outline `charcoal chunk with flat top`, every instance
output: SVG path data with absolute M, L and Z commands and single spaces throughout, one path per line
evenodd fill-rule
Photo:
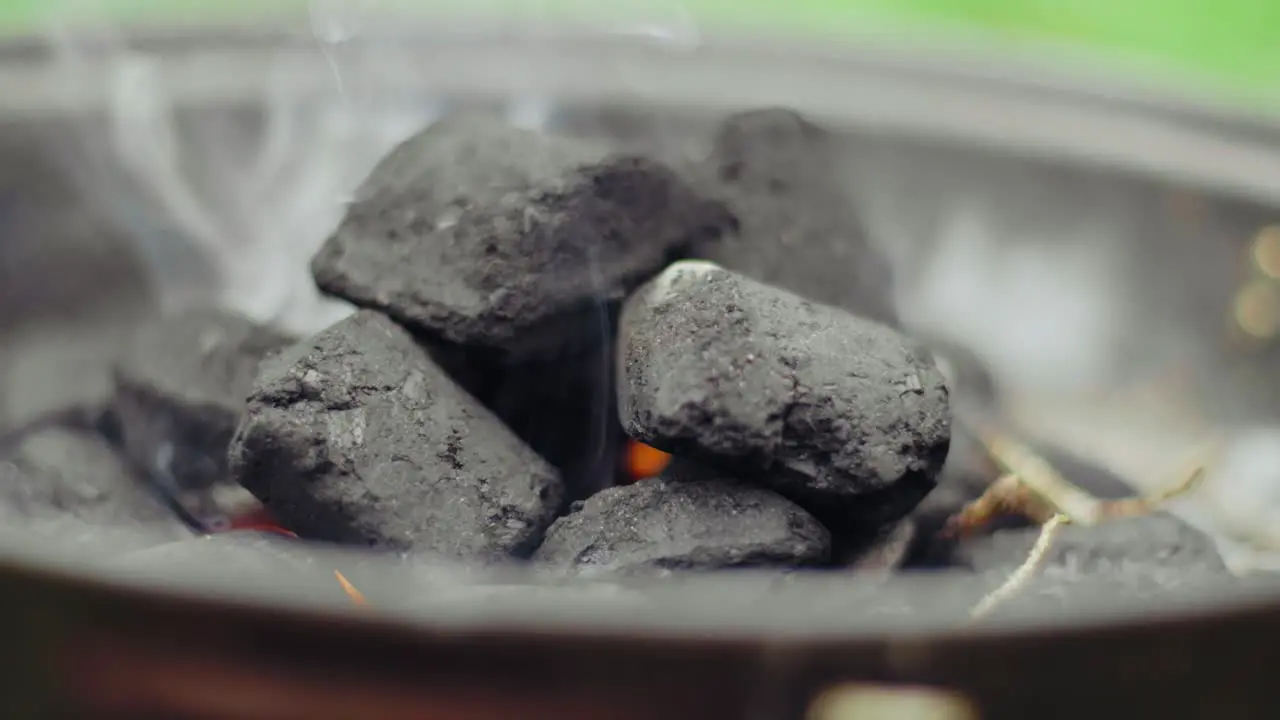
M 734 470 L 784 494 L 814 512 L 856 518 L 868 529 L 903 517 L 933 486 L 950 444 L 950 414 L 945 381 L 928 353 L 890 328 L 764 285 L 705 261 L 681 261 L 635 293 L 625 305 L 621 322 L 619 377 L 620 417 L 627 434 L 669 452 Z
M 642 155 L 625 153 L 595 141 L 560 137 L 514 128 L 489 117 L 463 116 L 441 120 L 397 146 L 377 165 L 358 190 L 342 221 L 311 261 L 312 274 L 321 290 L 363 307 L 380 310 L 411 329 L 466 346 L 496 349 L 522 356 L 572 343 L 591 326 L 600 305 L 618 301 L 700 237 L 717 235 L 735 222 L 723 204 L 703 197 L 669 167 Z
M 662 476 L 604 490 L 582 503 L 576 503 L 571 513 L 555 521 L 533 559 L 556 569 L 587 574 L 634 574 L 671 570 L 812 565 L 827 561 L 831 541 L 827 530 L 811 515 L 776 493 L 728 478 L 704 475 L 694 481 Z
M 280 330 L 256 322 L 235 313 L 216 309 L 199 309 L 151 321 L 136 330 L 115 362 L 113 410 L 118 419 L 120 439 L 130 460 L 171 491 L 206 489 L 227 480 L 226 453 L 261 361 L 296 341 Z
M 406 550 L 423 550 L 457 558 L 493 559 L 529 553 L 536 546 L 561 503 L 563 488 L 557 472 L 438 367 L 412 335 L 386 317 L 368 310 L 359 312 L 264 362 L 230 451 L 234 477 L 260 499 L 283 524 L 305 538 Z
M 725 119 L 715 133 L 712 152 L 699 173 L 720 191 L 739 222 L 739 231 L 700 239 L 690 256 L 708 259 L 757 280 L 795 292 L 811 300 L 835 306 L 881 322 L 898 324 L 893 298 L 893 268 L 882 250 L 871 242 L 851 203 L 851 196 L 840 173 L 839 145 L 828 131 L 791 109 L 767 108 L 738 113 Z

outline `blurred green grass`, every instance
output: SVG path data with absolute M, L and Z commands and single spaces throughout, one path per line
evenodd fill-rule
M 1280 0 L 627 0 L 622 2 L 575 0 L 452 0 L 419 0 L 411 5 L 428 6 L 433 2 L 454 7 L 519 7 L 527 14 L 531 8 L 552 7 L 562 10 L 599 12 L 600 7 L 657 23 L 687 12 L 696 22 L 736 24 L 830 33 L 865 32 L 880 21 L 902 33 L 903 28 L 988 33 L 1023 43 L 1050 42 L 1105 56 L 1114 55 L 1205 77 L 1227 88 L 1280 96 L 1272 87 L 1280 77 Z M 122 19 L 209 15 L 225 17 L 305 4 L 306 0 L 102 0 L 100 6 Z M 61 0 L 0 0 L 0 26 L 10 32 L 23 30 L 38 24 Z M 366 8 L 397 0 L 355 0 L 354 5 Z

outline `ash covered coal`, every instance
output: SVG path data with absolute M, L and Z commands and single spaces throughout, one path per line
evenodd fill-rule
M 384 312 L 411 328 L 464 346 L 498 349 L 517 355 L 573 344 L 599 303 L 616 302 L 697 239 L 719 235 L 736 222 L 721 204 L 701 196 L 672 169 L 646 156 L 622 153 L 610 145 L 522 130 L 485 117 L 467 116 L 442 120 L 402 143 L 380 162 L 359 189 L 341 224 L 313 259 L 312 270 L 319 288 L 356 304 Z
M 949 397 L 940 372 L 923 349 L 890 328 L 757 282 L 707 262 L 687 261 L 676 264 L 630 298 L 623 312 L 619 368 L 620 410 L 626 432 L 668 452 L 735 467 L 814 511 L 862 517 L 872 528 L 907 514 L 932 488 L 947 453 L 950 435 Z
M 368 176 L 338 229 L 312 260 L 316 283 L 327 292 L 391 316 L 415 332 L 452 347 L 459 382 L 498 414 L 521 438 L 560 470 L 573 498 L 582 498 L 612 482 L 611 458 L 621 434 L 613 407 L 612 353 L 616 308 L 624 296 L 698 239 L 719 235 L 737 224 L 723 204 L 702 195 L 662 162 L 609 144 L 530 132 L 486 117 L 466 116 L 439 121 L 394 149 Z
M 264 363 L 248 401 L 247 410 L 234 439 L 230 456 L 235 477 L 301 537 L 398 549 L 427 550 L 448 556 L 487 559 L 524 555 L 534 550 L 562 501 L 563 487 L 558 473 L 434 363 L 427 350 L 405 330 L 375 312 L 361 311 Z
M 825 563 L 830 553 L 830 534 L 815 518 L 778 494 L 719 474 L 704 474 L 692 481 L 668 474 L 605 490 L 572 508 L 569 514 L 555 521 L 534 560 L 552 567 L 592 574 L 608 573 L 629 574 L 667 570 L 807 566 Z

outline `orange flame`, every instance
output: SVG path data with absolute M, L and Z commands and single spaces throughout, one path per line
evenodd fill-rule
M 631 440 L 628 445 L 625 457 L 627 475 L 632 482 L 655 476 L 661 473 L 671 461 L 671 456 L 667 453 L 637 441 Z

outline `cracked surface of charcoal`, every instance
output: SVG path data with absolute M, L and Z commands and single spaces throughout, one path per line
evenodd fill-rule
M 830 133 L 792 110 L 773 108 L 738 113 L 725 119 L 715 134 L 712 153 L 701 172 L 720 188 L 739 222 L 739 232 L 700 240 L 691 255 L 708 259 L 753 278 L 884 323 L 897 324 L 893 298 L 893 271 L 888 259 L 870 242 L 861 222 L 856 218 L 839 172 L 839 153 Z
M 702 197 L 670 168 L 644 156 L 616 152 L 607 143 L 558 137 L 510 127 L 494 119 L 467 116 L 441 120 L 390 151 L 361 185 L 342 222 L 312 260 L 312 272 L 320 289 L 364 307 L 382 310 L 409 328 L 466 346 L 496 349 L 523 356 L 577 342 L 600 304 L 619 300 L 700 237 L 719 234 L 735 222 L 722 203 Z
M 235 478 L 258 497 L 286 527 L 307 538 L 396 549 L 417 549 L 460 558 L 493 559 L 532 552 L 560 505 L 564 490 L 557 472 L 442 370 L 407 331 L 377 312 L 359 312 L 264 362 L 230 453 Z
M 49 429 L 27 437 L 9 458 L 0 458 L 0 509 L 6 526 L 40 537 L 50 537 L 73 544 L 91 545 L 104 541 L 98 530 L 130 531 L 137 538 L 126 538 L 122 549 L 191 537 L 191 533 L 165 504 L 136 478 L 109 445 L 96 436 L 56 429 Z
M 607 489 L 572 507 L 571 512 L 555 521 L 534 557 L 535 561 L 563 570 L 575 570 L 582 573 L 639 573 L 672 570 L 813 565 L 827 561 L 830 550 L 830 534 L 814 517 L 776 493 L 720 476 L 705 476 L 686 481 L 665 475 Z
M 675 264 L 628 299 L 621 321 L 619 380 L 620 416 L 626 433 L 660 449 L 734 471 L 773 488 L 816 513 L 834 513 L 858 520 L 867 531 L 902 517 L 932 489 L 948 449 L 950 430 L 948 395 L 942 377 L 928 353 L 890 328 L 753 281 L 707 262 L 687 261 Z
M 200 309 L 152 321 L 137 328 L 114 365 L 115 394 L 112 402 L 126 454 L 161 485 L 173 491 L 203 489 L 227 480 L 226 452 L 261 361 L 289 345 L 294 340 L 286 334 L 233 313 L 212 309 Z

